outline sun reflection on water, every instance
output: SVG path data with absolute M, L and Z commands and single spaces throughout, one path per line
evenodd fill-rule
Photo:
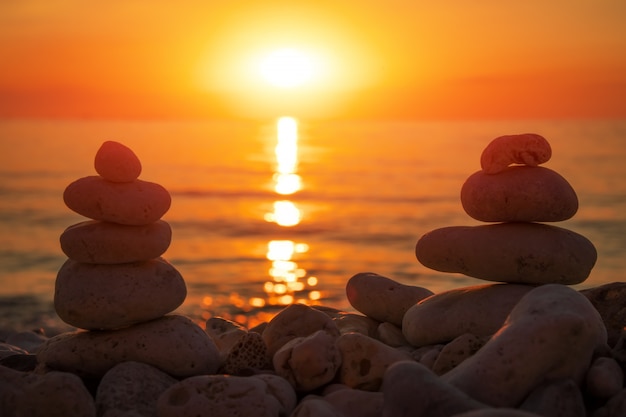
M 268 273 L 272 280 L 266 281 L 263 288 L 266 295 L 266 299 L 255 298 L 250 300 L 250 304 L 255 306 L 276 305 L 286 305 L 296 302 L 310 304 L 314 303 L 321 298 L 321 292 L 311 289 L 319 283 L 316 277 L 308 276 L 307 271 L 297 265 L 297 258 L 309 251 L 309 244 L 284 239 L 282 240 L 272 240 L 268 241 L 266 257 L 271 263 Z M 302 189 L 302 178 L 297 174 L 298 164 L 298 123 L 296 119 L 289 117 L 282 117 L 277 120 L 276 129 L 276 137 L 277 141 L 274 151 L 276 160 L 275 171 L 273 176 L 275 192 L 281 196 L 293 195 Z M 264 215 L 265 220 L 274 223 L 282 227 L 293 227 L 299 225 L 302 219 L 301 212 L 296 203 L 286 199 L 280 199 L 273 202 L 273 211 Z

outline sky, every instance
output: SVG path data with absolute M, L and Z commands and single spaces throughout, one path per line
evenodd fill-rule
M 305 0 L 301 1 L 179 0 L 111 0 L 104 2 L 85 0 L 1 0 L 0 5 L 0 118 L 204 118 L 263 118 L 281 113 L 310 118 L 453 119 L 491 118 L 626 118 L 626 2 L 622 0 L 528 0 L 520 2 L 493 0 L 451 0 L 443 1 L 395 0 L 377 1 Z M 307 82 L 292 88 L 277 87 L 264 78 L 259 68 L 266 56 L 281 48 L 291 48 L 310 58 L 314 65 Z

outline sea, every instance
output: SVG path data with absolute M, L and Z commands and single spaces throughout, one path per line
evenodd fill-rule
M 187 299 L 175 312 L 188 315 L 200 324 L 217 315 L 251 327 L 269 319 L 285 306 L 296 302 L 353 311 L 345 295 L 346 281 L 359 272 L 374 272 L 407 285 L 421 286 L 435 292 L 484 283 L 464 275 L 433 271 L 417 262 L 414 251 L 417 240 L 431 230 L 445 226 L 481 224 L 464 213 L 459 194 L 465 179 L 480 169 L 480 154 L 489 142 L 500 135 L 535 132 L 547 138 L 552 147 L 552 158 L 544 165 L 560 173 L 571 184 L 579 197 L 579 210 L 572 219 L 554 224 L 590 238 L 598 252 L 598 260 L 588 279 L 575 288 L 586 288 L 625 279 L 626 263 L 626 120 L 399 121 L 351 120 L 308 121 L 286 116 L 260 121 L 0 120 L 0 329 L 25 330 L 42 328 L 50 335 L 72 328 L 56 317 L 53 302 L 56 273 L 67 259 L 58 241 L 65 228 L 86 219 L 65 206 L 62 193 L 68 184 L 84 176 L 95 175 L 94 156 L 103 142 L 111 139 L 127 145 L 138 155 L 143 167 L 140 179 L 161 184 L 172 194 L 172 206 L 163 218 L 174 230 L 171 245 L 163 255 L 182 275 L 187 285 Z

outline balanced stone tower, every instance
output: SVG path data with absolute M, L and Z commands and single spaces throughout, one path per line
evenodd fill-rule
M 142 169 L 140 161 L 131 149 L 117 142 L 107 141 L 102 144 L 95 157 L 95 168 L 98 175 L 81 178 L 70 184 L 64 192 L 64 201 L 68 208 L 90 219 L 67 228 L 60 237 L 61 248 L 68 258 L 58 272 L 55 286 L 54 303 L 56 312 L 63 321 L 84 331 L 63 334 L 49 340 L 38 355 L 39 362 L 51 368 L 99 377 L 117 363 L 130 360 L 151 364 L 177 377 L 216 371 L 218 358 L 216 347 L 202 329 L 186 317 L 168 314 L 180 306 L 186 298 L 186 285 L 180 273 L 161 256 L 169 247 L 171 240 L 171 227 L 160 218 L 170 209 L 171 197 L 167 190 L 159 184 L 138 179 Z

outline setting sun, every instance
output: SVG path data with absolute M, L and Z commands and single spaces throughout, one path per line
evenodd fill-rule
M 260 68 L 260 72 L 264 79 L 272 85 L 281 88 L 290 88 L 302 85 L 310 81 L 315 74 L 316 70 L 317 64 L 311 55 L 297 49 L 289 48 L 281 48 L 272 52 L 261 61 Z

